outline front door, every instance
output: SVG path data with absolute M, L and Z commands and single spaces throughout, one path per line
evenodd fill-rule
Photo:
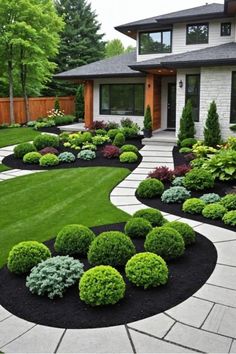
M 176 127 L 176 83 L 169 83 L 168 86 L 168 98 L 167 117 L 167 128 L 170 129 L 175 129 Z

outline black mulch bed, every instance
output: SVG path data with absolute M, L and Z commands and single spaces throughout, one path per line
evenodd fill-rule
M 142 159 L 140 154 L 137 162 L 129 164 L 127 163 L 120 163 L 119 158 L 110 159 L 104 158 L 102 154 L 102 150 L 104 146 L 99 147 L 95 154 L 97 155 L 96 159 L 89 161 L 85 161 L 78 159 L 72 163 L 61 163 L 57 166 L 51 167 L 42 167 L 38 165 L 30 164 L 26 164 L 20 159 L 16 159 L 13 154 L 8 156 L 3 159 L 2 163 L 9 167 L 13 169 L 34 170 L 50 170 L 71 168 L 86 167 L 113 167 L 126 168 L 132 171 L 137 168 L 140 163 Z M 139 150 L 143 147 L 142 142 L 142 137 L 126 140 L 126 144 L 131 144 L 136 146 Z M 68 148 L 66 148 L 61 144 L 58 150 L 61 152 L 67 151 L 72 152 L 76 157 L 79 151 Z
M 60 127 L 55 126 L 53 127 L 49 127 L 37 129 L 39 130 L 37 131 L 49 133 L 56 134 L 58 135 L 62 133 L 62 131 L 58 128 Z
M 231 230 L 235 232 L 235 227 L 226 225 L 220 220 L 214 220 L 208 219 L 200 215 L 193 215 L 182 211 L 182 204 L 171 204 L 163 203 L 160 198 L 148 199 L 140 198 L 136 195 L 137 199 L 141 201 L 144 204 L 152 208 L 155 208 L 167 213 L 173 214 L 181 217 L 198 221 L 201 223 L 205 223 Z M 228 181 L 224 182 L 216 181 L 214 188 L 208 190 L 198 191 L 192 191 L 191 193 L 192 197 L 200 198 L 203 194 L 212 193 L 216 193 L 223 197 L 227 194 L 234 185 L 236 185 L 236 181 Z M 175 166 L 183 165 L 188 163 L 184 157 L 184 154 L 179 154 L 179 150 L 176 146 L 173 151 L 174 165 Z M 165 190 L 171 187 L 171 183 L 165 183 Z
M 67 291 L 62 299 L 50 300 L 46 297 L 41 297 L 36 295 L 32 295 L 25 285 L 25 277 L 13 275 L 4 267 L 0 272 L 0 302 L 2 306 L 15 315 L 27 320 L 43 325 L 64 328 L 76 329 L 83 328 L 96 328 L 112 326 L 124 324 L 143 319 L 157 314 L 167 310 L 179 304 L 194 294 L 197 290 L 203 286 L 214 270 L 217 259 L 217 253 L 213 244 L 206 238 L 198 234 L 196 244 L 187 248 L 185 255 L 179 259 L 169 263 L 169 279 L 168 284 L 154 289 L 144 290 L 131 285 L 126 279 L 127 288 L 125 298 L 113 306 L 94 308 L 87 305 L 80 300 L 77 285 L 71 288 Z M 113 230 L 123 231 L 124 224 L 102 226 L 93 228 L 96 234 L 104 231 Z M 134 240 L 138 253 L 144 250 L 142 240 Z M 89 268 L 88 263 L 86 259 L 80 259 L 85 265 L 85 269 Z M 53 240 L 46 243 L 53 252 Z M 125 272 L 121 269 L 122 276 Z

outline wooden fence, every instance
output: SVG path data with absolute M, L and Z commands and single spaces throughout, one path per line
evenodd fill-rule
M 48 112 L 54 108 L 55 97 L 38 97 L 36 98 L 29 98 L 29 104 L 30 114 L 31 120 L 35 120 L 40 117 L 46 117 Z M 24 107 L 24 102 L 23 98 L 14 98 L 14 102 L 15 122 L 20 124 L 26 122 Z M 62 111 L 66 114 L 75 114 L 75 99 L 74 95 L 69 97 L 59 97 L 60 105 Z M 10 124 L 9 98 L 0 98 L 0 124 L 6 123 Z

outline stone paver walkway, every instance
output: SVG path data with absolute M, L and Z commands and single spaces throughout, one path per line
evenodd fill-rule
M 195 230 L 208 238 L 214 243 L 218 253 L 218 260 L 215 270 L 204 286 L 190 298 L 181 304 L 163 313 L 137 322 L 115 327 L 96 329 L 70 330 L 47 327 L 28 322 L 17 317 L 0 307 L 0 350 L 5 353 L 115 353 L 192 353 L 196 352 L 209 353 L 236 353 L 236 233 L 214 226 L 180 218 L 174 215 L 164 214 L 168 220 L 178 220 L 186 222 L 193 226 Z M 141 152 L 144 158 L 138 168 L 113 190 L 111 194 L 111 201 L 119 208 L 130 214 L 147 207 L 135 199 L 135 190 L 141 180 L 145 179 L 149 172 L 158 165 L 165 165 L 173 167 L 172 152 L 172 147 L 145 146 Z

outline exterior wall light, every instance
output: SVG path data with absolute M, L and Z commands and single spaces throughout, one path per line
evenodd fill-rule
M 181 79 L 179 82 L 179 88 L 183 88 L 183 81 Z

